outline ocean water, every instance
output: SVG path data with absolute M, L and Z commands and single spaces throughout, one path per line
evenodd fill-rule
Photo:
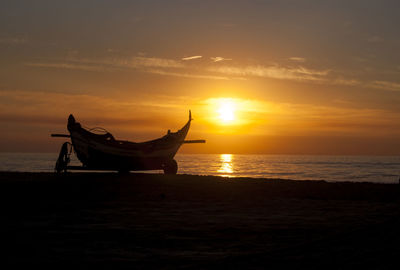
M 223 154 L 179 154 L 174 158 L 177 160 L 179 168 L 178 173 L 183 174 L 206 175 L 213 175 L 229 177 L 277 178 L 299 180 L 323 180 L 335 182 L 347 181 L 358 182 L 399 183 L 400 171 L 400 156 L 324 156 L 302 155 L 245 155 Z M 0 171 L 48 172 L 54 171 L 54 166 L 58 156 L 58 153 L 0 153 Z M 71 165 L 80 165 L 80 162 L 73 156 L 71 161 Z

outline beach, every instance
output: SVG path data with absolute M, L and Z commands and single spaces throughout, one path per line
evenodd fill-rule
M 398 268 L 399 264 L 400 241 L 400 186 L 395 184 L 388 184 L 312 181 L 299 181 L 272 179 L 230 178 L 212 176 L 145 174 L 89 173 L 71 173 L 67 174 L 0 172 L 1 234 L 4 264 L 14 266 L 29 265 L 50 266 L 59 268 L 75 266 L 79 267 L 108 266 L 139 269 L 159 268 L 166 269 L 208 269 L 213 268 L 256 269 L 292 267 L 300 268 L 351 269 L 362 267 L 380 269 Z

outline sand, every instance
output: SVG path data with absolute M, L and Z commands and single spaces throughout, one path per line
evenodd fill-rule
M 20 173 L 0 172 L 0 194 L 2 219 L 0 231 L 1 236 L 3 264 L 15 266 L 48 266 L 60 268 L 106 266 L 115 268 L 144 269 L 156 268 L 169 269 L 212 269 L 256 269 L 297 268 L 351 269 L 362 267 L 369 269 L 399 269 L 400 249 L 400 189 L 399 185 L 363 183 L 329 183 L 322 181 L 300 181 L 238 178 L 231 179 L 218 177 L 181 175 L 171 176 L 153 174 L 75 173 L 59 176 L 48 173 Z

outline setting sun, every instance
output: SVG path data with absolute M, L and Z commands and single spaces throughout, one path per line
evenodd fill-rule
M 256 116 L 265 112 L 266 105 L 257 101 L 248 99 L 248 100 L 235 97 L 219 97 L 217 98 L 209 98 L 203 102 L 205 111 L 204 112 L 207 116 L 207 122 L 214 126 L 213 130 L 218 133 L 222 132 L 237 133 L 243 131 L 243 128 L 249 124 L 257 122 Z
M 218 112 L 219 114 L 219 119 L 224 123 L 229 123 L 235 120 L 235 104 L 231 101 L 227 100 L 223 100 L 219 106 Z

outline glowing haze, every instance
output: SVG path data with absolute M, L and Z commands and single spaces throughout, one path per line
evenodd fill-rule
M 85 126 L 101 126 L 113 133 L 115 137 L 135 141 L 143 141 L 164 135 L 168 129 L 177 130 L 187 121 L 188 109 L 192 110 L 194 120 L 187 139 L 207 139 L 207 145 L 184 145 L 180 152 L 205 153 L 341 154 L 400 154 L 400 22 L 398 1 L 141 1 L 100 1 L 2 1 L 0 5 L 0 151 L 57 151 L 62 141 L 48 137 L 51 132 L 65 133 L 67 117 L 71 113 Z

